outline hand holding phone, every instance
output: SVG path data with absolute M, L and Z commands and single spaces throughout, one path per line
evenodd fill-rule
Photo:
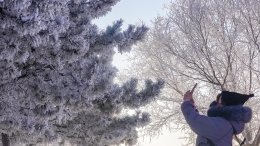
M 194 104 L 195 103 L 193 98 L 192 95 L 197 85 L 197 82 L 192 89 L 193 90 L 188 90 L 184 95 L 183 99 L 184 101 L 188 99 L 189 100 Z

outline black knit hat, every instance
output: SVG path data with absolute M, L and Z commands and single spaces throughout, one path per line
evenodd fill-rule
M 224 102 L 226 106 L 231 105 L 243 105 L 249 98 L 254 96 L 254 94 L 249 94 L 249 95 L 237 93 L 236 92 L 222 91 L 222 96 L 221 98 L 223 102 Z

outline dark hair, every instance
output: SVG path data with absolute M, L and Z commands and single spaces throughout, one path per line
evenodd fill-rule
M 222 98 L 222 94 L 221 93 L 217 95 L 217 100 L 216 100 L 219 104 L 219 100 L 221 96 Z M 227 104 L 222 100 L 221 99 L 221 104 L 224 106 Z

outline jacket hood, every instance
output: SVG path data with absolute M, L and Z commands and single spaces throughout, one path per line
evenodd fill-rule
M 233 106 L 234 105 L 228 106 L 217 106 L 217 102 L 215 101 L 213 101 L 210 105 L 210 107 L 208 111 L 207 110 L 207 115 L 210 117 L 222 117 L 226 119 L 230 122 L 234 129 L 237 134 L 241 132 L 244 128 L 244 124 L 250 122 L 250 121 L 252 118 L 252 112 L 251 108 L 242 106 L 243 105 L 239 105 Z
M 207 113 L 209 117 L 222 117 L 230 121 L 241 121 L 245 123 L 251 122 L 250 121 L 252 117 L 252 112 L 251 108 L 242 106 L 243 105 L 229 106 L 215 106 L 217 105 L 213 103 L 217 102 L 215 100 L 211 105 Z

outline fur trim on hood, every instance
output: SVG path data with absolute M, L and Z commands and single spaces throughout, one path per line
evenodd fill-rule
M 216 101 L 213 101 L 210 105 L 210 107 L 208 111 L 207 110 L 207 115 L 210 117 L 222 117 L 230 121 L 240 121 L 246 123 L 250 122 L 250 121 L 252 117 L 252 112 L 251 108 L 247 107 L 243 107 L 242 105 L 232 106 L 234 105 L 228 106 L 216 106 Z

